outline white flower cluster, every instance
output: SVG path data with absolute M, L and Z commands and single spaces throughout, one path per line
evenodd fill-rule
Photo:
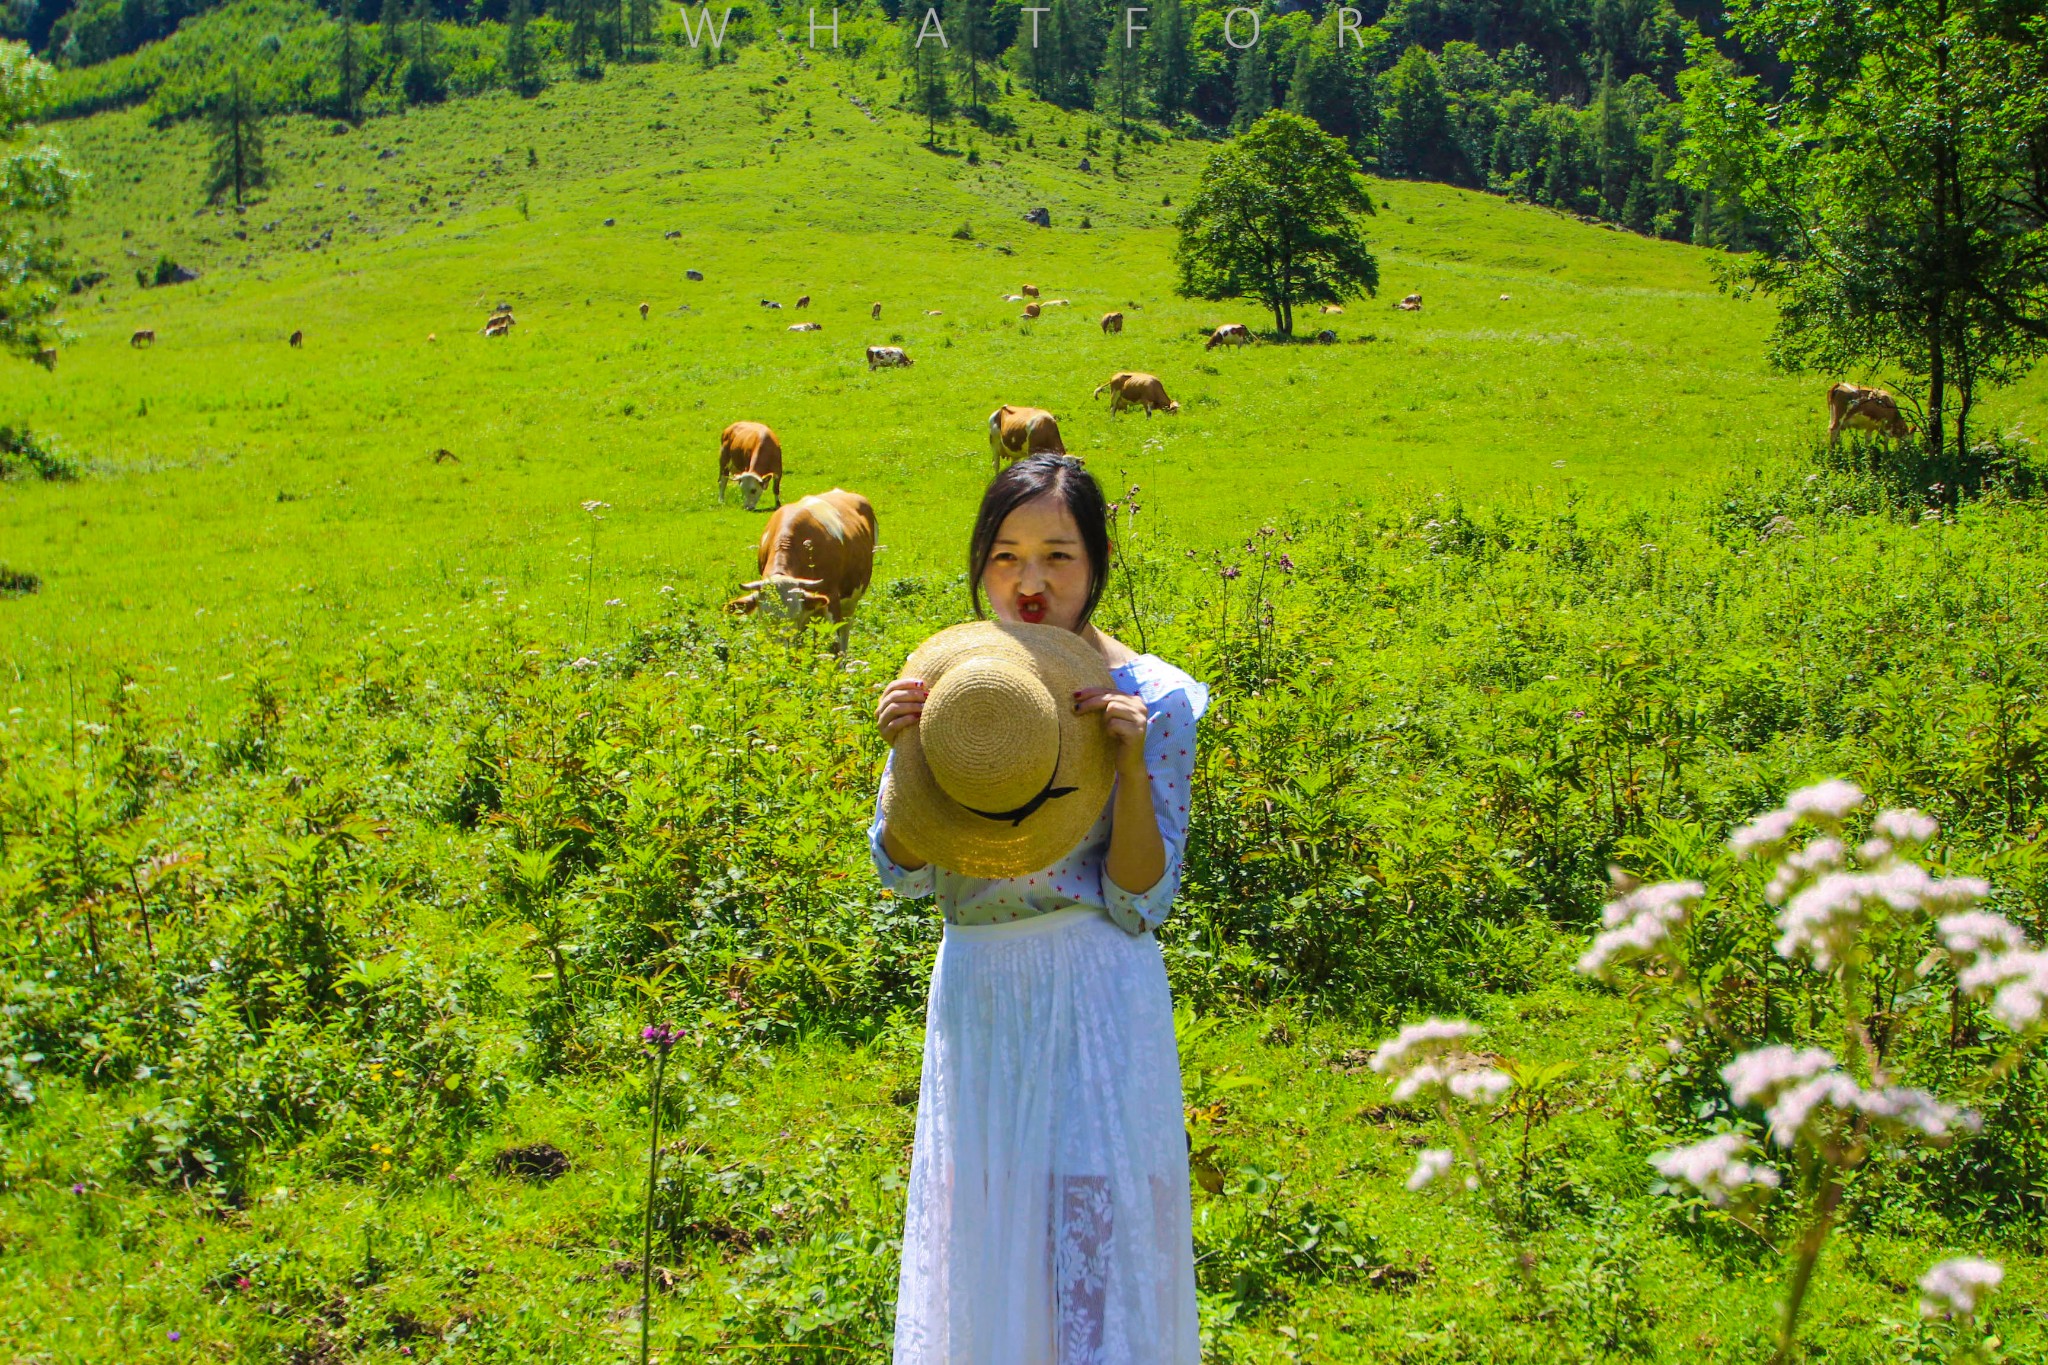
M 1918 1281 L 1922 1292 L 1921 1311 L 1924 1316 L 1974 1316 L 1984 1300 L 2002 1282 L 2003 1270 L 1997 1263 L 1975 1258 L 1959 1257 L 1937 1263 Z
M 1978 995 L 1992 991 L 1989 1013 L 2013 1033 L 2029 1033 L 2048 1024 L 2048 953 L 2037 949 L 2020 949 L 1982 958 L 1958 974 L 1958 985 L 1965 994 Z
M 1729 847 L 1741 858 L 1773 852 L 1789 838 L 1795 826 L 1803 820 L 1830 831 L 1837 829 L 1844 818 L 1864 803 L 1864 794 L 1854 784 L 1839 780 L 1830 780 L 1792 792 L 1784 807 L 1761 816 L 1736 831 L 1729 840 Z
M 1821 1049 L 1775 1045 L 1738 1055 L 1721 1072 L 1737 1105 L 1755 1104 L 1765 1109 L 1772 1140 L 1789 1149 L 1803 1136 L 1813 1138 L 1829 1113 L 1843 1116 L 1862 1115 L 1878 1127 L 1895 1133 L 1910 1130 L 1937 1141 L 1946 1140 L 1955 1126 L 1975 1130 L 1979 1119 L 1942 1103 L 1923 1090 L 1897 1086 L 1866 1089 L 1840 1069 L 1833 1055 Z
M 1888 858 L 1876 868 L 1866 872 L 1828 871 L 1794 895 L 1776 919 L 1782 934 L 1775 948 L 1782 957 L 1807 956 L 1822 970 L 1838 965 L 1867 925 L 1872 910 L 1881 904 L 1900 914 L 1961 910 L 1990 894 L 1987 882 L 1973 877 L 1934 878 L 1919 863 Z
M 1419 1154 L 1417 1166 L 1406 1182 L 1406 1187 L 1412 1192 L 1421 1190 L 1438 1178 L 1448 1172 L 1454 1162 L 1454 1152 L 1449 1149 L 1426 1149 Z
M 1618 964 L 1664 953 L 1691 913 L 1691 908 L 1706 894 L 1703 884 L 1696 882 L 1671 882 L 1640 886 L 1606 906 L 1603 916 L 1603 930 L 1577 962 L 1577 969 L 1583 974 L 1606 978 Z
M 1681 1180 L 1697 1189 L 1718 1209 L 1747 1196 L 1750 1192 L 1777 1188 L 1781 1181 L 1777 1170 L 1744 1159 L 1753 1149 L 1746 1135 L 1726 1132 L 1687 1147 L 1668 1150 L 1654 1155 L 1650 1164 L 1668 1180 Z
M 1395 1037 L 1382 1043 L 1370 1060 L 1370 1069 L 1396 1082 L 1392 1097 L 1401 1102 L 1423 1094 L 1435 1098 L 1446 1094 L 1470 1105 L 1494 1104 L 1512 1085 L 1510 1078 L 1467 1050 L 1463 1044 L 1480 1036 L 1484 1030 L 1466 1021 L 1431 1019 L 1406 1027 Z

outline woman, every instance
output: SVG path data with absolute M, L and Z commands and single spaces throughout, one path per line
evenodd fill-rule
M 1090 624 L 1110 569 L 1109 515 L 1097 482 L 1072 458 L 1040 455 L 1014 464 L 989 485 L 971 536 L 969 584 L 977 619 L 985 599 L 997 622 L 942 631 L 881 694 L 876 721 L 893 748 L 869 842 L 881 880 L 900 896 L 938 895 L 946 930 L 932 979 L 897 1311 L 896 1364 L 1195 1365 L 1199 1358 L 1185 1135 L 1170 995 L 1154 929 L 1168 913 L 1179 881 L 1197 720 L 1207 705 L 1206 689 L 1175 667 L 1133 650 Z M 1007 714 L 940 726 L 943 699 L 1004 672 L 1001 656 L 1028 668 L 1047 692 L 1075 681 L 1040 767 L 996 773 L 1009 792 L 947 806 L 931 775 L 950 751 L 965 758 L 1032 747 L 1006 733 Z M 1100 786 L 1091 786 L 1090 743 L 1103 754 Z M 914 675 L 922 660 L 948 672 L 940 682 Z

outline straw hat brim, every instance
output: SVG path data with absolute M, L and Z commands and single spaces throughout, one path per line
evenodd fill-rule
M 959 874 L 990 879 L 1022 876 L 1051 866 L 1077 847 L 1107 806 L 1115 781 L 1115 751 L 1098 713 L 1075 714 L 1071 693 L 1085 687 L 1114 688 L 1114 680 L 1100 653 L 1075 633 L 1055 626 L 983 621 L 952 627 L 930 638 L 911 655 L 899 676 L 918 678 L 931 688 L 956 664 L 993 655 L 1022 663 L 1040 678 L 1053 698 L 1060 731 L 1058 764 L 1052 785 L 1073 791 L 1049 800 L 1021 821 L 997 820 L 968 809 L 943 791 L 926 761 L 917 725 L 898 734 L 880 798 L 883 820 L 896 838 L 921 858 Z

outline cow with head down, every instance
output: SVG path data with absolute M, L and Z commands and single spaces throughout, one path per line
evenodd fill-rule
M 1830 414 L 1829 439 L 1831 446 L 1839 442 L 1841 430 L 1873 430 L 1902 441 L 1913 433 L 1903 416 L 1893 395 L 1880 388 L 1868 388 L 1845 383 L 1835 383 L 1828 392 L 1827 399 Z
M 724 503 L 728 481 L 738 484 L 743 509 L 755 512 L 763 486 L 773 483 L 776 507 L 781 508 L 780 487 L 784 470 L 782 451 L 775 433 L 765 424 L 753 421 L 739 421 L 729 425 L 720 435 L 719 498 Z
M 999 473 L 1006 459 L 1012 461 L 1040 453 L 1066 454 L 1054 415 L 1045 409 L 1004 404 L 993 412 L 988 421 L 988 434 L 994 469 Z
M 835 488 L 779 508 L 771 515 L 758 547 L 759 577 L 744 585 L 746 593 L 729 601 L 726 609 L 737 614 L 764 612 L 803 626 L 824 616 L 838 626 L 831 649 L 843 655 L 850 635 L 851 618 L 872 577 L 877 522 L 870 502 L 858 494 Z
M 1158 376 L 1143 372 L 1118 372 L 1093 392 L 1099 398 L 1105 389 L 1111 393 L 1110 409 L 1112 416 L 1126 407 L 1142 407 L 1148 418 L 1155 410 L 1177 415 L 1180 409 L 1178 402 L 1169 399 Z

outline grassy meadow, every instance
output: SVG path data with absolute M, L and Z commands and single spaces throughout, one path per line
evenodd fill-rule
M 1750 1232 L 1653 1182 L 1646 1155 L 1724 1125 L 1760 1130 L 1713 1079 L 1726 1049 L 1573 972 L 1615 861 L 1649 876 L 1706 876 L 1730 907 L 1714 951 L 1729 1010 L 1775 1041 L 1839 1038 L 1818 975 L 1769 962 L 1770 910 L 1719 841 L 1795 784 L 1838 773 L 1943 820 L 1942 861 L 1992 880 L 2003 912 L 2047 937 L 2048 515 L 2008 490 L 1946 508 L 1866 448 L 1817 452 L 1826 378 L 1768 371 L 1769 305 L 1718 294 L 1707 254 L 1436 184 L 1374 182 L 1383 295 L 1326 320 L 1339 342 L 1203 351 L 1214 323 L 1271 324 L 1253 306 L 1176 299 L 1170 229 L 1207 146 L 1115 135 L 1021 97 L 998 103 L 1013 134 L 953 125 L 938 152 L 894 102 L 896 69 L 770 43 L 715 67 L 677 55 L 521 100 L 492 93 L 337 131 L 296 117 L 271 130 L 275 184 L 243 214 L 200 207 L 201 129 L 115 111 L 54 129 L 94 182 L 67 234 L 106 281 L 74 299 L 58 367 L 0 370 L 0 408 L 82 465 L 77 482 L 0 484 L 0 563 L 41 583 L 0 603 L 0 1347 L 13 1361 L 610 1361 L 634 1357 L 650 1088 L 639 1027 L 677 1021 L 657 1214 L 655 1350 L 663 1361 L 884 1359 L 935 916 L 875 888 L 862 837 L 883 752 L 868 720 L 874 689 L 921 635 L 964 614 L 959 569 L 997 403 L 1041 404 L 1126 506 L 1107 624 L 1213 683 L 1182 907 L 1161 935 L 1180 1004 L 1207 1352 L 1223 1361 L 1763 1361 L 1794 1226 Z M 1916 1315 L 1916 1278 L 1943 1254 L 1992 1255 L 2008 1275 L 1987 1326 L 2004 1361 L 2048 1360 L 2048 1075 L 2037 1060 L 1977 1097 L 1983 1133 L 1861 1169 L 1808 1311 L 1807 1360 L 1939 1361 L 1956 1341 Z M 885 548 L 845 662 L 716 610 L 753 569 L 761 518 L 716 501 L 717 431 L 744 416 L 781 434 L 791 495 L 842 485 L 872 498 Z M 1505 1216 L 1452 1186 L 1402 1188 L 1442 1125 L 1362 1064 L 1379 1038 L 1428 1012 L 1476 1019 L 1500 1056 L 1574 1069 L 1483 1138 L 1514 1195 Z M 1895 1010 L 1955 1010 L 1898 1036 L 1902 1073 L 1962 1093 L 1996 1042 L 1966 1008 L 1914 986 Z M 1092 388 L 1127 367 L 1161 374 L 1181 414 L 1111 419 Z M 2045 391 L 2032 380 L 1990 400 L 1985 430 L 2032 423 Z M 1000 297 L 1028 281 L 1071 304 L 1030 323 Z M 133 275 L 166 254 L 201 278 L 145 290 Z M 905 345 L 913 368 L 867 372 L 872 343 Z M 520 319 L 506 340 L 477 334 L 499 301 Z

